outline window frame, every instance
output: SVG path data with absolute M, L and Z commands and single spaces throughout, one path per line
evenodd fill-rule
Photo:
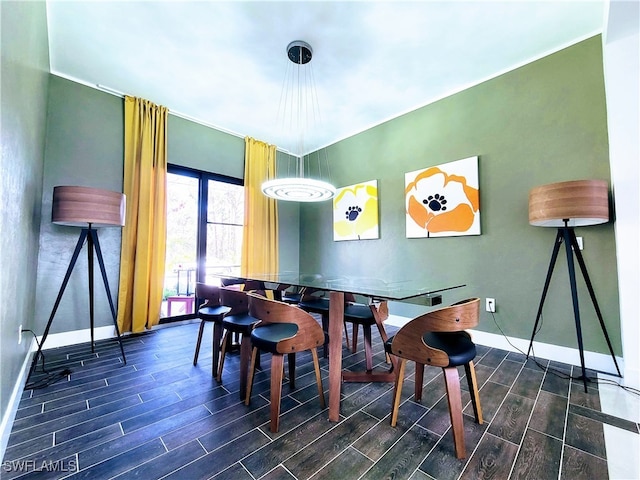
M 209 192 L 209 181 L 216 181 L 244 187 L 244 179 L 237 178 L 225 175 L 173 164 L 168 164 L 167 169 L 167 173 L 186 176 L 198 179 L 199 188 L 198 195 L 197 238 L 196 241 L 196 282 L 204 282 L 206 278 L 206 263 L 205 265 L 207 250 L 207 227 L 208 221 L 207 217 Z

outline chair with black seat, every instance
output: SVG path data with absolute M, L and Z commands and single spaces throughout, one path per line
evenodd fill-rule
M 205 301 L 198 309 L 197 315 L 201 320 L 193 363 L 194 367 L 197 364 L 203 333 L 205 323 L 209 322 L 213 323 L 212 376 L 216 376 L 217 372 L 220 352 L 220 345 L 223 331 L 222 326 L 222 321 L 225 315 L 230 312 L 231 308 L 220 305 L 219 291 L 219 287 L 197 282 L 195 292 L 197 298 Z
M 415 381 L 415 399 L 420 402 L 422 394 L 424 366 L 428 365 L 442 367 L 444 375 L 454 442 L 456 457 L 460 459 L 466 456 L 465 447 L 461 393 L 458 366 L 464 366 L 475 417 L 478 424 L 483 423 L 480 401 L 473 360 L 476 355 L 476 347 L 466 329 L 478 326 L 480 298 L 472 298 L 455 303 L 450 306 L 429 312 L 413 319 L 406 324 L 392 337 L 385 344 L 386 351 L 398 358 L 391 419 L 391 426 L 396 425 L 406 364 L 407 360 L 416 362 Z
M 387 342 L 387 335 L 382 324 L 382 322 L 388 318 L 388 311 L 387 302 L 381 302 L 376 305 L 372 304 L 368 305 L 355 303 L 355 299 L 351 296 L 352 301 L 346 302 L 344 311 L 345 333 L 346 331 L 346 323 L 352 323 L 352 342 L 351 349 L 353 353 L 357 353 L 358 326 L 362 327 L 364 337 L 363 341 L 365 352 L 365 362 L 367 371 L 371 371 L 373 367 L 372 328 L 375 324 L 383 342 Z M 389 363 L 388 356 L 387 363 Z
M 357 353 L 358 331 L 361 326 L 364 334 L 364 341 L 366 370 L 371 371 L 373 367 L 372 336 L 371 337 L 372 326 L 376 325 L 384 343 L 388 339 L 381 323 L 388 318 L 388 311 L 386 307 L 386 302 L 383 302 L 383 308 L 377 308 L 378 322 L 373 310 L 376 306 L 359 303 L 357 303 L 354 295 L 349 293 L 345 293 L 344 319 L 343 317 L 345 338 L 347 345 L 353 353 Z M 298 305 L 307 312 L 321 314 L 323 329 L 327 332 L 328 326 L 329 304 L 329 298 L 318 296 L 316 292 L 306 294 Z M 347 326 L 347 322 L 352 324 L 352 342 L 350 342 Z M 323 353 L 327 356 L 326 345 Z
M 322 327 L 325 332 L 328 332 L 329 313 L 329 298 L 324 297 L 325 291 L 309 288 L 304 288 L 300 294 L 300 298 L 297 303 L 297 306 L 307 312 L 318 314 L 321 316 Z M 324 358 L 328 358 L 328 345 L 326 342 L 323 348 L 323 354 Z M 346 337 L 347 345 L 349 345 L 349 340 L 345 322 L 344 328 Z M 294 303 L 288 301 L 284 300 L 288 303 Z
M 295 353 L 308 350 L 312 353 L 318 392 L 322 408 L 326 408 L 318 357 L 317 348 L 325 342 L 325 334 L 319 324 L 310 314 L 295 306 L 263 297 L 254 293 L 249 292 L 249 315 L 259 319 L 260 323 L 251 332 L 252 351 L 245 403 L 249 406 L 257 355 L 259 351 L 272 353 L 271 366 L 270 395 L 271 406 L 270 411 L 270 430 L 275 433 L 279 428 L 279 418 L 283 377 L 284 355 L 288 355 L 290 386 L 294 389 L 293 382 L 295 367 Z
M 222 325 L 224 329 L 224 336 L 222 340 L 219 366 L 217 374 L 217 381 L 221 383 L 223 369 L 226 355 L 232 343 L 232 336 L 240 336 L 240 396 L 241 400 L 245 400 L 248 368 L 251 351 L 250 333 L 258 322 L 258 320 L 249 314 L 248 299 L 247 292 L 233 288 L 222 287 L 219 291 L 220 297 L 220 303 L 231 309 L 225 316 L 222 321 Z

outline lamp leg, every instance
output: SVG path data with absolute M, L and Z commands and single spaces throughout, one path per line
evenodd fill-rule
M 562 240 L 562 235 L 560 231 L 558 231 L 555 241 L 543 289 L 537 313 L 536 319 L 532 333 L 529 346 L 527 352 L 527 359 L 528 359 L 533 346 L 533 342 L 537 329 L 542 313 L 543 307 L 546 297 L 557 258 Z
M 591 298 L 592 302 L 609 350 L 611 355 L 619 377 L 622 377 L 611 343 L 606 327 L 603 320 L 602 314 L 595 296 L 595 294 L 583 257 L 578 245 L 574 230 L 572 228 L 570 234 L 574 252 L 580 268 Z
M 78 257 L 88 233 L 88 229 L 82 229 L 63 281 L 46 326 L 38 349 L 33 359 L 29 375 L 32 373 L 36 365 L 45 341 L 48 335 L 51 325 L 56 313 L 65 290 Z
M 88 278 L 89 300 L 90 331 L 91 339 L 91 351 L 93 354 L 95 349 L 94 334 L 94 264 L 93 262 L 94 258 L 93 229 L 89 228 L 89 233 L 87 239 L 87 252 Z
M 120 331 L 117 322 L 117 317 L 107 278 L 106 271 L 102 254 L 98 238 L 97 230 L 93 229 L 90 229 L 89 233 L 92 240 L 92 245 L 94 246 L 106 292 L 109 303 L 116 333 L 125 366 L 127 362 L 121 339 Z
M 588 380 L 586 374 L 583 343 L 580 318 L 578 298 L 575 274 L 575 268 L 573 258 L 573 252 L 572 248 L 573 244 L 571 234 L 575 238 L 575 234 L 570 227 L 561 228 L 564 240 L 566 253 L 571 292 L 574 315 L 581 367 L 582 377 L 585 392 L 588 392 L 587 385 Z

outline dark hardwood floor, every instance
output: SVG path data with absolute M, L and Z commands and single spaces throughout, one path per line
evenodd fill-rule
M 192 366 L 198 323 L 166 327 L 124 339 L 127 362 L 124 366 L 116 342 L 99 342 L 93 355 L 88 344 L 46 350 L 46 370 L 63 378 L 46 388 L 24 390 L 2 465 L 1 479 L 113 478 L 238 479 L 462 479 L 556 479 L 608 478 L 603 422 L 638 433 L 638 424 L 600 413 L 597 384 L 591 384 L 587 394 L 580 384 L 550 370 L 570 374 L 572 366 L 539 360 L 542 369 L 522 355 L 479 346 L 476 367 L 485 424 L 474 424 L 468 393 L 464 392 L 467 459 L 455 459 L 441 369 L 426 368 L 423 402 L 413 403 L 412 366 L 404 388 L 397 428 L 389 425 L 392 383 L 344 383 L 342 388 L 341 421 L 329 423 L 326 410 L 320 408 L 310 354 L 298 355 L 295 391 L 284 385 L 279 434 L 269 432 L 269 355 L 262 355 L 262 371 L 257 372 L 250 407 L 239 402 L 238 353 L 228 355 L 221 385 L 211 375 L 211 328 L 208 324 L 198 366 Z M 344 347 L 344 368 L 363 369 L 364 352 L 352 354 Z M 376 362 L 385 361 L 379 337 L 375 342 Z M 328 387 L 327 359 L 321 359 L 325 392 Z M 32 374 L 31 383 L 46 379 L 44 373 Z

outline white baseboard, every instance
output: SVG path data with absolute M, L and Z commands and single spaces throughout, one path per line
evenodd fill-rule
M 44 350 L 83 343 L 91 342 L 91 329 L 82 329 L 73 331 L 51 334 L 48 335 L 43 349 Z M 115 338 L 116 336 L 115 327 L 112 326 L 94 327 L 94 341 Z M 42 342 L 42 336 L 38 336 L 38 342 Z
M 526 354 L 529 346 L 529 340 L 522 339 L 473 330 L 470 331 L 475 343 L 482 345 L 514 352 L 520 352 Z M 576 348 L 565 347 L 533 341 L 533 353 L 539 358 L 580 366 L 580 359 L 579 350 Z M 611 355 L 587 351 L 584 351 L 585 368 L 614 375 L 617 375 L 615 365 Z M 620 369 L 622 374 L 624 374 L 624 363 L 621 357 L 616 356 L 616 360 Z
M 33 354 L 37 349 L 37 344 L 33 338 L 28 354 L 26 355 L 10 397 L 7 408 L 2 417 L 0 428 L 0 460 L 3 460 L 14 421 L 30 371 Z
M 529 346 L 529 340 L 511 337 L 474 330 L 470 330 L 475 343 L 481 345 L 513 352 L 518 352 L 526 354 Z M 539 358 L 580 366 L 580 358 L 578 349 L 542 343 L 534 341 L 533 346 L 533 353 Z M 586 368 L 617 376 L 617 372 L 611 355 L 585 351 L 584 355 Z M 616 360 L 623 376 L 628 377 L 626 382 L 620 382 L 632 387 L 637 382 L 638 374 L 633 372 L 625 372 L 623 358 L 616 356 Z M 411 319 L 406 317 L 395 315 L 390 315 L 384 324 L 401 327 Z

